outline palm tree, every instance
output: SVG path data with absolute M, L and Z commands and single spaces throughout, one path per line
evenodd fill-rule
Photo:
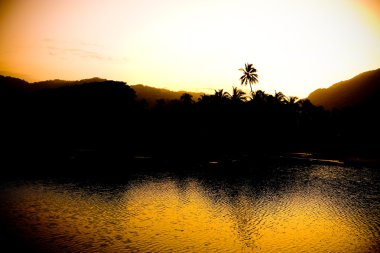
M 297 103 L 298 97 L 294 96 L 289 96 L 287 100 L 287 103 L 290 105 L 295 105 Z
M 252 64 L 247 63 L 246 62 L 244 70 L 243 68 L 238 69 L 242 71 L 243 71 L 244 74 L 240 77 L 241 83 L 241 85 L 247 85 L 247 83 L 249 83 L 251 91 L 251 93 L 253 92 L 252 85 L 252 84 L 256 84 L 258 81 L 258 76 L 257 71 L 253 66 Z
M 281 92 L 276 92 L 275 90 L 275 95 L 274 97 L 276 101 L 280 104 L 285 102 L 287 99 L 287 97 Z
M 218 89 L 220 90 L 215 90 L 215 91 L 214 95 L 210 96 L 212 97 L 212 106 L 216 106 L 214 107 L 219 109 L 218 110 L 221 108 L 223 108 L 228 104 L 229 98 L 229 93 L 223 90 L 224 89 Z
M 254 100 L 252 101 L 257 102 L 262 103 L 267 102 L 269 96 L 263 91 L 262 90 L 258 90 L 254 93 L 251 94 L 253 94 L 251 100 Z
M 298 97 L 294 96 L 289 96 L 286 101 L 285 101 L 289 111 L 292 113 L 298 113 L 300 108 L 300 100 L 298 100 Z
M 228 94 L 230 99 L 233 103 L 238 103 L 246 101 L 246 96 L 245 98 L 246 93 L 236 87 L 233 87 L 233 91 L 232 95 L 230 94 Z
M 215 90 L 215 94 L 213 96 L 215 100 L 220 101 L 224 101 L 228 99 L 229 97 L 229 93 L 223 90 L 224 89 L 218 89 L 220 90 Z
M 184 104 L 190 104 L 194 103 L 193 98 L 192 100 L 193 96 L 187 93 L 183 93 L 180 98 L 180 101 Z

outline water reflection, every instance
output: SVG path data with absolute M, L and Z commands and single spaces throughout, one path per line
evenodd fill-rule
M 302 252 L 374 252 L 379 251 L 380 209 L 379 175 L 375 170 L 318 165 L 307 167 L 287 167 L 277 168 L 264 178 L 254 174 L 243 178 L 213 180 L 206 176 L 192 176 L 179 178 L 171 175 L 161 176 L 138 177 L 124 184 L 115 185 L 75 184 L 48 182 L 18 182 L 3 188 L 1 192 L 2 212 L 21 234 L 38 242 L 39 246 L 49 251 L 89 252 L 120 252 L 125 251 L 160 252 L 164 251 L 201 252 Z

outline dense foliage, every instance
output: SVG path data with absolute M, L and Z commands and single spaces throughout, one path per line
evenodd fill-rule
M 112 150 L 133 155 L 140 154 L 168 156 L 189 156 L 268 153 L 295 151 L 312 151 L 339 154 L 348 153 L 358 153 L 368 155 L 377 155 L 378 133 L 379 126 L 372 111 L 358 109 L 326 111 L 321 107 L 314 106 L 309 100 L 286 96 L 281 92 L 271 95 L 259 90 L 247 94 L 235 87 L 231 93 L 217 89 L 213 95 L 204 95 L 195 102 L 190 94 L 185 93 L 179 99 L 169 100 L 157 100 L 155 106 L 150 107 L 142 100 L 137 97 L 133 89 L 124 83 L 100 80 L 93 82 L 48 89 L 36 89 L 21 80 L 2 77 L 0 98 L 2 119 L 1 127 L 3 138 L 1 145 L 3 153 L 21 153 L 50 151 L 54 150 L 58 153 L 79 149 Z

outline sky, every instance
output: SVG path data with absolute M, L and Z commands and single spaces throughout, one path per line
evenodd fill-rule
M 380 68 L 380 0 L 166 0 L 0 0 L 0 74 L 22 78 L 30 82 L 52 79 L 74 80 L 95 77 L 124 81 L 131 85 L 141 84 L 174 90 L 184 90 L 210 93 L 217 89 L 231 90 L 233 86 L 240 86 L 241 67 L 246 63 L 252 63 L 259 76 L 259 83 L 253 87 L 271 93 L 281 91 L 287 95 L 305 97 L 314 90 L 352 77 L 362 72 Z M 241 87 L 248 92 L 250 87 Z

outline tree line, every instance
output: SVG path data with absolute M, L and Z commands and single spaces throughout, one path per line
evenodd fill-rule
M 365 113 L 361 110 L 329 111 L 314 105 L 308 100 L 286 95 L 281 92 L 268 94 L 261 90 L 253 90 L 248 94 L 234 86 L 230 92 L 220 89 L 211 94 L 204 94 L 195 102 L 190 94 L 184 93 L 179 99 L 169 100 L 158 99 L 153 107 L 148 107 L 144 100 L 137 97 L 135 91 L 123 82 L 106 81 L 102 80 L 95 82 L 56 88 L 35 90 L 16 80 L 3 78 L 0 88 L 0 104 L 2 119 L 1 132 L 3 136 L 1 147 L 3 154 L 21 154 L 51 152 L 62 153 L 80 149 L 100 150 L 133 155 L 182 156 L 207 156 L 233 154 L 244 155 L 289 152 L 320 152 L 336 154 L 356 153 L 377 155 L 379 138 L 378 127 L 373 119 L 373 112 Z M 258 81 L 256 69 L 250 64 L 246 64 L 241 79 L 241 84 L 250 86 Z

